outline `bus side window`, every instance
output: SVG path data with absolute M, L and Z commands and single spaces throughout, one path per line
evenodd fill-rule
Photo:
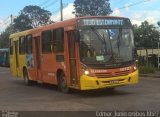
M 52 33 L 53 43 L 52 41 L 53 52 L 57 51 L 56 50 L 56 30 L 53 30 Z
M 48 31 L 43 31 L 42 34 L 42 53 L 51 53 L 52 51 L 52 47 L 51 49 L 52 45 L 52 31 L 50 30 L 46 30 Z
M 25 55 L 25 37 L 23 36 L 19 38 L 19 54 L 23 55 L 24 53 Z
M 31 54 L 32 52 L 32 35 L 27 35 L 26 38 L 26 52 L 27 54 Z
M 10 41 L 10 55 L 13 55 L 13 42 L 11 38 Z
M 62 28 L 57 29 L 53 30 L 53 45 L 55 45 L 54 48 L 54 52 L 58 52 L 56 53 L 60 52 L 58 53 L 63 52 L 64 52 L 64 29 Z

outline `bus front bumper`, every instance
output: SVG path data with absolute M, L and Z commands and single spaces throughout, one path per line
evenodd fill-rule
M 137 69 L 136 71 L 128 75 L 124 76 L 115 77 L 109 78 L 99 78 L 83 75 L 80 77 L 80 82 L 81 90 L 90 90 L 95 89 L 110 88 L 121 86 L 129 85 L 130 84 L 134 84 L 138 83 L 139 77 L 139 72 Z

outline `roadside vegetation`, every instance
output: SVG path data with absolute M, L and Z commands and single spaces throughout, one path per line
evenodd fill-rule
M 139 70 L 141 74 L 153 73 L 157 70 L 156 69 L 152 64 L 147 64 L 140 66 L 140 69 Z

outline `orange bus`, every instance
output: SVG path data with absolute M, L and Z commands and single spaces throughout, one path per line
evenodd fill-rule
M 18 77 L 23 78 L 26 85 L 30 85 L 34 81 L 42 83 L 47 83 L 56 85 L 60 88 L 62 92 L 69 92 L 70 89 L 88 90 L 97 89 L 108 88 L 112 89 L 119 86 L 123 86 L 131 84 L 135 84 L 138 82 L 139 76 L 135 53 L 134 39 L 131 22 L 128 18 L 120 17 L 109 17 L 111 16 L 103 17 L 96 16 L 94 17 L 86 17 L 76 18 L 52 24 L 38 28 L 25 31 L 17 33 L 10 35 L 10 68 L 13 75 Z

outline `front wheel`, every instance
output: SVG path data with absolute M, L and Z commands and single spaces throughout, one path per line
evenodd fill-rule
M 59 81 L 58 86 L 59 84 L 59 88 L 62 92 L 66 93 L 69 93 L 70 91 L 69 87 L 67 85 L 67 81 L 64 73 L 61 73 L 58 80 Z
M 29 79 L 27 69 L 24 69 L 23 74 L 24 80 L 24 84 L 28 86 L 32 85 L 32 81 L 30 80 Z

